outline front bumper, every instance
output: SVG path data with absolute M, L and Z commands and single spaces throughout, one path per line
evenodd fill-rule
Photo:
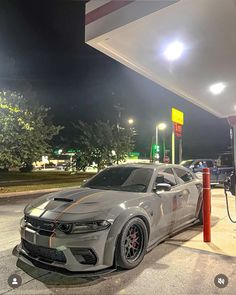
M 75 272 L 91 272 L 100 271 L 104 269 L 111 268 L 113 265 L 113 259 L 109 261 L 105 258 L 105 250 L 109 232 L 109 228 L 105 230 L 96 232 L 80 234 L 66 234 L 58 230 L 53 233 L 37 230 L 29 228 L 23 224 L 21 227 L 21 243 L 16 247 L 19 259 L 29 264 L 33 264 L 39 267 L 58 272 L 66 273 Z M 106 253 L 111 257 L 113 256 L 112 253 Z

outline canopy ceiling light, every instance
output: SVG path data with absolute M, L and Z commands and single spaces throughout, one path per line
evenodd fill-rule
M 180 41 L 176 41 L 169 44 L 169 45 L 164 52 L 164 54 L 167 60 L 172 61 L 177 59 L 181 57 L 182 53 L 183 53 L 184 47 L 183 43 L 179 42 Z
M 222 93 L 222 92 L 225 88 L 226 87 L 225 83 L 221 82 L 217 83 L 216 83 L 210 86 L 209 88 L 210 92 L 214 95 L 218 95 L 218 94 Z

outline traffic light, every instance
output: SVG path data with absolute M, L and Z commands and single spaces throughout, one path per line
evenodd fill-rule
M 159 159 L 160 146 L 155 144 L 152 144 L 152 159 Z
M 155 154 L 159 152 L 160 152 L 160 146 L 155 144 L 152 144 L 152 153 Z

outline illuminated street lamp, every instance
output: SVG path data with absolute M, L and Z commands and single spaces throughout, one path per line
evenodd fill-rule
M 163 131 L 167 128 L 167 125 L 164 123 L 160 123 L 156 125 L 156 146 L 158 146 L 158 130 Z M 163 158 L 165 155 L 165 144 L 163 141 Z
M 167 126 L 165 123 L 161 123 L 157 125 L 157 128 L 160 130 L 165 130 Z
M 134 121 L 131 117 L 129 120 L 128 118 L 128 123 L 129 125 L 133 125 L 134 123 Z
M 137 135 L 137 133 L 134 127 L 131 126 L 133 126 L 135 122 L 134 119 L 130 118 L 127 120 L 127 121 L 130 126 L 130 128 L 129 126 L 130 130 L 132 130 L 133 135 Z

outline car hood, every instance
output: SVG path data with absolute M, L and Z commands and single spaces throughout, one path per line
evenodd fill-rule
M 89 213 L 96 214 L 94 213 L 104 212 L 112 208 L 119 206 L 120 208 L 124 207 L 125 203 L 130 200 L 137 199 L 143 195 L 143 193 L 138 193 L 119 191 L 105 190 L 101 190 L 85 188 L 78 188 L 80 189 L 68 190 L 64 190 L 60 192 L 53 193 L 45 195 L 35 200 L 31 203 L 25 208 L 25 214 L 36 217 L 49 218 L 49 219 L 53 218 L 60 219 L 61 216 L 76 214 L 84 215 Z

